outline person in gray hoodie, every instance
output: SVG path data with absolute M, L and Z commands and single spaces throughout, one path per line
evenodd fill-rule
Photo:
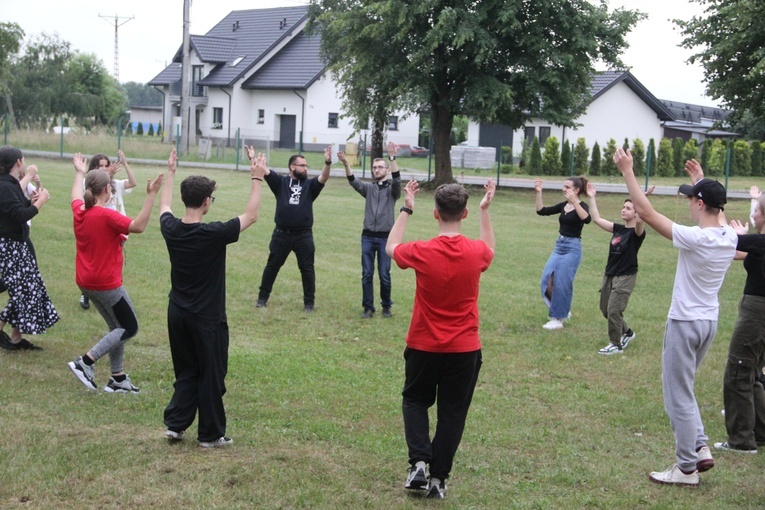
M 375 159 L 372 164 L 372 172 L 373 182 L 365 182 L 355 178 L 344 152 L 338 152 L 338 159 L 343 163 L 349 183 L 366 201 L 363 228 L 361 240 L 363 309 L 362 318 L 367 319 L 373 317 L 375 310 L 373 281 L 375 257 L 377 257 L 381 304 L 383 317 L 391 317 L 391 279 L 390 275 L 391 259 L 385 252 L 388 235 L 394 224 L 395 204 L 401 193 L 401 177 L 396 161 L 397 146 L 392 142 L 388 142 L 388 157 L 391 166 L 382 158 Z

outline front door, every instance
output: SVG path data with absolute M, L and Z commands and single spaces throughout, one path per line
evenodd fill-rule
M 279 148 L 295 148 L 296 134 L 296 115 L 280 115 L 280 127 Z

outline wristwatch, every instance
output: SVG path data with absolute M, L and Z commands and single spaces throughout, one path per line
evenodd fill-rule
M 393 156 L 388 156 L 389 161 L 394 161 L 396 160 L 396 156 L 395 155 Z
M 404 206 L 400 208 L 400 212 L 405 212 L 411 215 L 413 214 L 413 210 L 410 208 Z

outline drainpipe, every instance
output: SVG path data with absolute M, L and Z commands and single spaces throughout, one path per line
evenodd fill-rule
M 231 122 L 231 110 L 232 96 L 222 87 L 219 89 L 228 96 L 228 110 L 227 133 L 227 141 L 226 146 L 230 146 L 230 142 L 231 136 L 230 138 Z
M 166 99 L 166 95 L 164 91 L 160 89 L 155 86 L 153 86 L 154 89 L 161 93 L 163 97 L 162 102 L 162 113 L 163 129 L 166 131 L 167 120 L 165 116 L 166 112 L 166 105 L 165 103 Z M 162 138 L 163 143 L 165 140 L 164 134 Z
M 303 149 L 303 137 L 304 129 L 305 107 L 305 100 L 297 91 L 293 89 L 293 93 L 299 97 L 302 101 L 301 116 L 301 125 L 300 138 L 298 150 L 299 153 L 302 153 Z

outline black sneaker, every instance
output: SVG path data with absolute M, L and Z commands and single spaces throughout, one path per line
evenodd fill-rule
M 445 481 L 443 481 L 437 478 L 431 478 L 428 486 L 427 491 L 426 498 L 431 499 L 444 499 L 446 494 L 446 490 L 447 490 Z
M 370 309 L 365 309 L 362 314 L 361 317 L 363 319 L 368 319 L 372 318 L 374 314 L 374 310 Z
M 67 364 L 72 371 L 82 383 L 84 385 L 89 389 L 96 390 L 97 386 L 94 379 L 94 369 L 93 365 L 88 366 L 83 362 L 82 357 L 79 357 L 73 361 L 72 361 Z
M 391 318 L 392 316 L 391 309 L 388 305 L 388 307 L 383 307 L 382 314 L 383 317 L 386 318 Z
M 3 348 L 7 350 L 19 350 L 19 343 L 15 344 L 11 342 L 10 338 L 4 331 L 0 330 L 0 348 Z
M 267 307 L 267 300 L 265 299 L 258 299 L 256 305 L 257 308 L 263 308 Z
M 110 377 L 108 382 L 106 386 L 104 387 L 104 391 L 108 393 L 139 393 L 140 389 L 132 384 L 130 377 L 126 374 L 125 380 L 121 382 L 117 382 L 113 377 Z
M 635 339 L 636 335 L 631 329 L 629 329 L 622 335 L 621 339 L 622 349 L 625 349 L 631 340 Z
M 304 308 L 304 312 L 306 312 L 310 313 L 314 311 L 314 304 L 305 304 Z
M 82 294 L 79 302 L 81 307 L 86 310 L 90 308 L 89 298 L 86 295 Z
M 409 468 L 405 488 L 412 490 L 425 490 L 428 483 L 425 470 L 426 466 L 425 462 L 419 461 Z

